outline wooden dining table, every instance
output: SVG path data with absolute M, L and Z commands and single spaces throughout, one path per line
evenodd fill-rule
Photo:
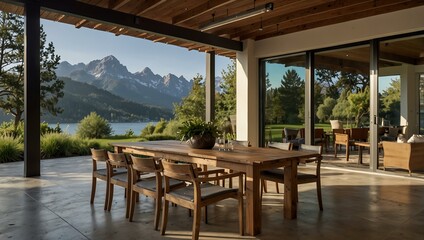
M 193 149 L 187 143 L 173 140 L 164 140 L 162 141 L 134 142 L 121 142 L 111 143 L 116 152 L 120 152 L 145 155 L 166 159 L 211 166 L 229 169 L 245 173 L 246 177 L 246 190 L 245 194 L 246 200 L 245 222 L 247 235 L 256 235 L 261 233 L 261 209 L 260 186 L 260 174 L 261 170 L 283 167 L 285 176 L 284 181 L 284 218 L 289 219 L 295 219 L 297 216 L 297 165 L 300 159 L 315 157 L 321 157 L 319 154 L 305 151 L 286 151 L 278 149 L 253 147 L 235 146 L 233 151 L 219 151 L 218 148 L 208 149 Z

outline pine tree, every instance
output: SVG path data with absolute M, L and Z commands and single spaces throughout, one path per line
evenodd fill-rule
M 24 112 L 24 21 L 21 16 L 4 12 L 0 12 L 0 106 L 5 112 L 14 116 L 14 124 L 16 128 L 21 120 Z M 52 43 L 47 43 L 46 38 L 46 34 L 41 25 L 40 30 L 40 66 L 41 96 L 40 103 L 42 110 L 47 111 L 54 115 L 63 112 L 61 108 L 57 107 L 57 103 L 63 96 L 64 81 L 58 80 L 54 71 L 60 60 L 59 56 L 55 54 L 55 49 Z
M 192 88 L 188 96 L 182 99 L 182 101 L 178 104 L 174 104 L 174 109 L 175 119 L 181 122 L 187 121 L 187 120 L 195 118 L 199 118 L 205 121 L 205 106 L 206 102 L 205 97 L 205 87 L 202 75 L 197 74 L 197 76 L 193 78 Z
M 222 122 L 226 120 L 231 115 L 236 114 L 236 64 L 234 60 L 227 67 L 227 69 L 222 71 L 222 77 L 223 81 L 220 84 L 221 92 L 217 94 L 216 99 L 216 119 L 218 122 Z
M 301 110 L 304 106 L 304 81 L 300 77 L 296 71 L 297 70 L 291 69 L 293 70 L 287 70 L 284 75 L 281 81 L 281 85 L 279 89 L 280 97 L 280 103 L 281 101 L 283 111 L 286 113 L 284 120 L 288 123 L 298 123 L 300 119 L 298 117 Z

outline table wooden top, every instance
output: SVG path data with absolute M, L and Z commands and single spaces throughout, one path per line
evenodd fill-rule
M 135 142 L 121 142 L 111 143 L 112 146 L 126 149 L 130 149 L 168 154 L 174 154 L 184 156 L 193 157 L 237 163 L 250 164 L 250 165 L 276 162 L 280 162 L 283 160 L 289 160 L 316 157 L 321 156 L 317 153 L 306 151 L 287 151 L 278 149 L 268 148 L 247 147 L 243 146 L 235 145 L 233 151 L 219 151 L 217 147 L 210 149 L 192 149 L 187 143 L 173 140 L 165 140 L 161 141 Z
M 358 141 L 354 142 L 354 145 L 358 146 L 369 147 L 370 147 L 370 142 L 361 142 Z M 380 148 L 382 148 L 382 144 L 380 141 L 378 144 L 379 149 Z

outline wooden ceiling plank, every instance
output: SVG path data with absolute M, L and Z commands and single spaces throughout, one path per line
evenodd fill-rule
M 343 7 L 330 10 L 322 14 L 316 14 L 303 17 L 282 22 L 279 23 L 279 32 L 271 31 L 262 31 L 256 39 L 258 40 L 270 37 L 304 30 L 353 20 L 389 12 L 395 11 L 420 5 L 424 5 L 424 0 L 375 0 L 373 1 L 369 1 L 347 7 Z M 240 36 L 241 40 L 256 35 L 251 33 Z
M 206 33 L 204 33 L 194 30 L 142 17 L 135 17 L 134 15 L 96 6 L 77 1 L 69 0 L 63 0 L 59 1 L 53 0 L 44 0 L 39 2 L 42 9 L 74 16 L 101 23 L 109 24 L 145 32 L 149 32 L 158 35 L 171 37 L 200 44 L 204 44 L 221 48 L 238 51 L 242 51 L 243 47 L 243 43 L 239 41 L 236 41 Z M 16 3 L 23 1 L 32 1 L 30 0 L 8 0 Z
M 235 1 L 236 0 L 210 0 L 203 4 L 188 10 L 185 12 L 172 18 L 172 24 L 176 24 L 181 23 L 199 16 L 206 13 L 210 12 L 220 7 L 222 7 L 226 5 Z
M 318 5 L 310 6 L 307 8 L 299 9 L 295 11 L 290 12 L 268 19 L 264 19 L 262 22 L 262 29 L 265 30 L 269 29 L 273 30 L 278 23 L 281 27 L 288 22 L 297 19 L 304 19 L 307 17 L 319 15 L 326 15 L 326 13 L 344 8 L 349 8 L 355 5 L 362 3 L 367 3 L 374 2 L 371 0 L 344 0 L 342 1 L 334 1 L 329 3 L 327 2 Z M 254 32 L 260 28 L 260 22 L 252 25 L 237 29 L 238 31 L 230 35 L 231 39 L 232 38 L 239 35 L 243 36 L 248 35 L 256 35 Z
M 165 2 L 167 1 L 165 0 L 147 0 L 143 1 L 140 1 L 139 5 L 137 7 L 132 13 L 133 14 L 139 16 L 148 11 L 152 9 Z
M 131 1 L 129 0 L 109 0 L 108 7 L 110 9 L 116 10 L 120 8 L 129 2 Z

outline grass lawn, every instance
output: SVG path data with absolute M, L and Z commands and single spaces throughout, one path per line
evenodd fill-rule
M 113 136 L 113 137 L 98 139 L 94 139 L 94 141 L 99 142 L 103 149 L 104 148 L 111 149 L 111 147 L 109 144 L 109 143 L 116 142 L 138 142 L 146 139 L 142 138 L 143 137 L 136 137 L 118 136 Z
M 269 140 L 279 142 L 283 141 L 282 140 L 282 133 L 284 128 L 297 129 L 305 128 L 303 124 L 274 124 L 272 125 L 267 125 L 265 128 L 265 137 L 266 141 Z M 318 123 L 320 124 L 315 124 L 315 128 L 323 128 L 325 133 L 326 132 L 331 132 L 331 125 L 328 123 Z

